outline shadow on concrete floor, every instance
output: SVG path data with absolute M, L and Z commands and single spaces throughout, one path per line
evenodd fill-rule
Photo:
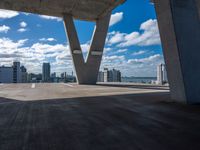
M 0 98 L 2 102 L 0 102 L 0 149 L 3 150 L 85 150 L 143 150 L 194 150 L 200 149 L 200 133 L 199 129 L 200 125 L 200 106 L 185 105 L 169 102 L 169 93 L 164 92 L 162 93 L 134 94 L 128 95 L 107 96 L 97 97 L 72 98 L 66 99 L 45 100 L 37 101 L 29 101 L 25 102 Z

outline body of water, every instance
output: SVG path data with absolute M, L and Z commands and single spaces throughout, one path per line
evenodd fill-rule
M 155 77 L 122 77 L 122 82 L 137 83 L 147 83 L 151 84 L 153 82 L 151 81 L 155 81 L 158 79 Z

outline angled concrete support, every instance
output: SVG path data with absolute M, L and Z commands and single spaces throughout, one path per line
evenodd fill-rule
M 176 101 L 193 104 L 194 103 L 200 103 L 200 4 L 199 0 L 154 0 L 160 32 L 164 55 L 167 68 L 168 76 L 169 80 L 172 99 Z
M 79 84 L 96 84 L 98 73 L 100 66 L 103 53 L 104 46 L 109 24 L 111 13 L 108 14 L 108 15 L 96 21 L 96 27 L 95 27 L 91 43 L 91 46 L 89 52 L 87 56 L 86 62 L 84 62 L 84 60 L 80 44 L 75 27 L 73 19 L 71 15 L 64 15 L 64 22 L 66 31 L 68 38 L 71 51 L 72 58 L 74 66 L 76 72 L 77 80 Z

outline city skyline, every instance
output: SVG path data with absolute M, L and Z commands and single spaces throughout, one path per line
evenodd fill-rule
M 153 5 L 148 1 L 138 1 L 134 0 L 132 1 L 128 1 L 124 4 L 120 6 L 112 12 L 112 15 L 103 58 L 101 69 L 105 67 L 110 68 L 115 68 L 121 71 L 123 76 L 156 76 L 156 68 L 158 64 L 163 63 L 163 58 L 156 18 Z M 19 61 L 28 68 L 28 72 L 41 73 L 42 62 L 50 62 L 52 65 L 52 72 L 55 72 L 59 74 L 63 72 L 71 73 L 73 69 L 70 52 L 63 25 L 62 19 L 53 17 L 6 11 L 1 10 L 0 21 L 0 52 L 1 60 L 0 65 L 8 65 L 12 64 L 12 61 Z M 92 34 L 93 33 L 94 23 L 90 23 L 81 21 L 75 21 L 82 48 L 85 56 L 86 56 Z

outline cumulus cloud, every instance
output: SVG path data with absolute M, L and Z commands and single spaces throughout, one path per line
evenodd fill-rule
M 70 49 L 69 45 L 63 44 L 54 44 L 34 43 L 30 46 L 26 46 L 27 39 L 20 40 L 14 41 L 8 38 L 0 38 L 0 54 L 1 60 L 0 65 L 12 65 L 12 61 L 17 60 L 21 62 L 28 70 L 28 72 L 41 73 L 42 69 L 42 63 L 48 61 L 51 63 L 52 71 L 59 73 L 65 72 L 70 73 L 73 69 L 72 59 L 70 53 Z M 156 76 L 156 69 L 157 65 L 163 62 L 163 55 L 157 54 L 142 58 L 138 59 L 127 59 L 126 55 L 121 55 L 128 49 L 118 49 L 116 54 L 110 55 L 104 55 L 103 58 L 101 68 L 107 67 L 111 69 L 114 68 L 118 69 L 122 71 L 123 75 L 130 76 Z M 82 44 L 82 49 L 88 49 L 89 45 L 87 42 L 86 44 Z M 108 47 L 108 51 L 113 48 Z
M 26 32 L 28 30 L 25 28 L 21 28 L 16 31 L 20 32 Z
M 50 61 L 52 66 L 52 70 L 58 72 L 66 72 L 69 71 L 70 73 L 73 67 L 71 57 L 68 45 L 60 44 L 54 44 L 54 45 L 39 43 L 35 43 L 28 47 L 27 48 L 26 43 L 28 39 L 18 40 L 19 41 L 14 41 L 8 38 L 0 38 L 0 54 L 1 60 L 0 65 L 4 65 L 7 66 L 12 65 L 12 62 L 16 60 L 21 62 L 26 68 L 27 66 L 28 72 L 30 72 L 41 73 L 42 63 L 46 61 Z
M 101 66 L 101 70 L 102 69 L 105 67 L 110 68 L 110 69 L 115 68 L 121 70 L 123 76 L 136 76 L 140 77 L 145 76 L 152 76 L 152 77 L 156 76 L 156 67 L 161 63 L 163 63 L 163 56 L 159 54 L 155 54 L 150 56 L 138 59 L 129 59 L 127 60 L 124 55 L 118 55 L 108 56 L 104 56 L 103 59 Z
M 154 63 L 158 61 L 162 61 L 162 57 L 163 58 L 160 54 L 156 54 L 149 57 L 140 59 L 130 59 L 128 60 L 128 64 L 140 64 L 145 63 L 149 64 L 150 63 Z
M 127 35 L 124 33 L 122 33 L 114 31 L 108 34 L 109 40 L 108 38 L 107 43 L 111 45 L 114 44 L 119 43 L 123 41 L 124 41 L 124 37 Z
M 127 33 L 115 32 L 111 32 L 108 36 L 108 40 L 106 41 L 110 44 L 119 44 L 116 46 L 121 47 L 126 47 L 134 45 L 137 46 L 144 46 L 157 45 L 161 45 L 160 38 L 157 21 L 156 19 L 150 19 L 145 22 L 141 24 L 139 33 L 138 31 L 135 31 L 128 34 Z
M 27 30 L 26 26 L 27 28 L 27 23 L 23 21 L 21 22 L 20 22 L 19 26 L 20 24 L 20 28 L 16 31 L 21 32 L 26 32 Z
M 5 25 L 1 26 L 0 27 L 0 33 L 3 33 L 1 32 L 7 33 L 10 29 L 10 27 Z
M 123 53 L 128 51 L 128 49 L 121 49 L 117 50 L 117 53 Z
M 29 39 L 24 39 L 16 41 L 14 41 L 8 38 L 2 37 L 4 38 L 0 38 L 0 47 L 1 51 L 0 52 L 6 52 L 14 50 L 19 48 L 23 46 L 28 40 Z
M 61 21 L 62 19 L 58 17 L 50 16 L 44 15 L 40 15 L 38 16 L 44 19 L 50 20 L 54 20 Z
M 118 12 L 116 13 L 111 15 L 110 23 L 109 26 L 112 26 L 119 22 L 123 19 L 123 12 Z
M 39 39 L 39 41 L 49 42 L 58 41 L 54 38 L 43 38 Z
M 25 28 L 27 25 L 27 23 L 23 21 L 21 23 L 20 21 L 20 26 L 21 28 Z
M 19 15 L 19 12 L 6 10 L 0 9 L 0 18 L 4 19 L 11 18 L 12 18 Z
M 133 56 L 137 56 L 145 54 L 147 51 L 143 50 L 139 50 L 141 51 L 133 52 L 132 54 Z

